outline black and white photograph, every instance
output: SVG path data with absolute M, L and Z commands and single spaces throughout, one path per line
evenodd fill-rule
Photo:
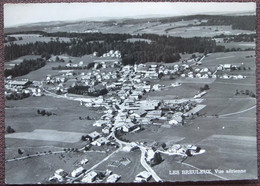
M 5 184 L 38 184 L 121 183 L 210 181 L 257 180 L 256 93 L 256 2 L 130 2 L 86 2 L 84 3 L 28 3 L 4 4 L 4 54 L 5 140 Z

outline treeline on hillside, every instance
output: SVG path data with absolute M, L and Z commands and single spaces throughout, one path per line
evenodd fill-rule
M 223 25 L 231 25 L 233 30 L 234 29 L 247 30 L 252 30 L 252 31 L 256 29 L 256 24 L 255 19 L 256 21 L 256 17 L 255 15 L 239 16 L 231 16 L 213 15 L 192 15 L 194 16 L 176 17 L 168 18 L 164 18 L 160 21 L 163 23 L 167 23 L 179 21 L 184 20 L 191 20 L 196 19 L 201 20 L 205 19 L 209 21 L 206 23 L 202 23 L 199 25 L 197 26 L 204 26 Z
M 32 71 L 36 70 L 44 66 L 45 66 L 46 62 L 43 59 L 39 58 L 35 60 L 25 60 L 21 63 L 17 65 L 15 65 L 15 67 L 11 69 L 7 69 L 4 71 L 5 75 L 5 77 L 10 76 L 10 75 L 14 77 L 25 75 Z
M 224 41 L 227 42 L 233 41 L 234 42 L 254 42 L 256 37 L 256 34 L 247 34 L 231 35 L 226 35 L 222 34 L 214 37 L 215 38 L 224 38 Z
M 217 52 L 224 51 L 225 47 L 221 46 L 217 46 L 215 41 L 210 38 L 202 38 L 198 37 L 192 38 L 188 38 L 160 36 L 152 34 L 148 34 L 138 35 L 134 36 L 140 38 L 149 39 L 153 41 L 151 44 L 143 41 L 133 42 L 135 43 L 127 42 L 125 41 L 126 35 L 115 34 L 118 40 L 111 39 L 113 34 L 109 34 L 108 38 L 103 41 L 105 42 L 87 42 L 84 38 L 92 34 L 86 34 L 86 36 L 77 38 L 78 39 L 72 38 L 70 42 L 65 42 L 57 40 L 53 40 L 47 43 L 43 42 L 38 42 L 21 45 L 13 44 L 5 46 L 5 60 L 10 60 L 15 59 L 21 56 L 28 55 L 40 55 L 44 53 L 46 54 L 53 55 L 67 54 L 71 56 L 77 57 L 82 56 L 88 54 L 92 54 L 95 50 L 100 55 L 107 52 L 111 50 L 119 50 L 122 56 L 122 60 L 124 64 L 128 64 L 143 63 L 151 61 L 158 62 L 174 62 L 180 59 L 179 53 L 210 52 Z M 101 37 L 103 38 L 108 35 L 105 34 Z M 121 38 L 118 36 L 122 36 Z

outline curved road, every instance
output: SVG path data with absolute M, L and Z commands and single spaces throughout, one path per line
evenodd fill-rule
M 256 105 L 253 106 L 247 109 L 240 111 L 227 114 L 219 115 L 219 117 L 224 117 L 238 114 L 246 112 L 252 109 L 256 108 Z

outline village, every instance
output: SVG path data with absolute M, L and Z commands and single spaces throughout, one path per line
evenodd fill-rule
M 179 182 L 216 181 L 257 179 L 256 118 L 257 101 L 256 76 L 256 58 L 255 3 L 238 4 L 247 11 L 239 11 L 228 4 L 218 7 L 214 4 L 208 3 L 206 7 L 198 4 L 198 8 L 190 7 L 188 12 L 183 12 L 184 2 L 180 10 L 179 3 L 155 3 L 154 9 L 147 5 L 139 14 L 134 11 L 145 6 L 140 6 L 136 3 L 128 3 L 127 7 L 136 6 L 131 12 L 132 16 L 123 16 L 126 12 L 122 3 L 110 3 L 106 11 L 99 11 L 106 3 L 52 4 L 35 8 L 36 16 L 32 11 L 28 11 L 29 19 L 33 18 L 42 20 L 23 24 L 13 24 L 5 20 L 4 34 L 4 79 L 5 119 L 4 124 L 5 180 L 6 184 L 63 184 L 128 183 Z M 50 16 L 53 9 L 63 6 L 61 14 L 69 16 L 69 20 L 62 20 L 57 13 L 48 21 L 44 15 Z M 15 5 L 20 11 L 11 14 L 4 12 L 5 19 L 13 18 L 15 23 L 18 19 L 12 16 L 23 11 L 26 6 Z M 7 4 L 3 9 L 13 11 L 13 4 Z M 81 14 L 79 19 L 74 13 Z M 81 7 L 85 12 L 80 12 Z
M 200 116 L 199 111 L 207 106 L 203 103 L 203 97 L 210 88 L 206 83 L 193 97 L 181 99 L 177 98 L 169 100 L 144 99 L 145 96 L 151 92 L 155 92 L 177 87 L 182 86 L 178 79 L 235 79 L 243 79 L 247 77 L 239 74 L 233 76 L 231 72 L 243 67 L 227 64 L 221 64 L 214 68 L 202 67 L 203 59 L 207 58 L 207 55 L 200 56 L 191 58 L 172 65 L 167 65 L 163 63 L 147 65 L 145 64 L 139 64 L 123 66 L 120 61 L 120 52 L 111 50 L 92 63 L 90 69 L 85 72 L 78 72 L 78 68 L 85 69 L 81 60 L 78 64 L 70 61 L 63 66 L 59 66 L 60 72 L 54 75 L 47 75 L 43 81 L 35 81 L 27 79 L 14 80 L 10 77 L 6 78 L 5 85 L 6 90 L 5 93 L 6 99 L 12 99 L 17 100 L 32 96 L 49 96 L 77 101 L 81 107 L 94 108 L 103 108 L 105 114 L 93 123 L 93 127 L 102 128 L 101 132 L 94 131 L 81 137 L 85 144 L 79 151 L 84 152 L 100 147 L 113 146 L 121 151 L 130 152 L 140 148 L 142 153 L 141 158 L 141 163 L 146 170 L 138 173 L 133 181 L 138 182 L 147 182 L 152 178 L 156 181 L 162 181 L 152 169 L 153 166 L 159 164 L 163 161 L 161 154 L 166 154 L 172 156 L 180 156 L 182 160 L 194 155 L 205 153 L 205 150 L 193 144 L 179 145 L 181 144 L 173 144 L 169 147 L 164 144 L 151 144 L 144 141 L 140 142 L 136 141 L 124 141 L 122 136 L 144 130 L 143 126 L 154 125 L 159 125 L 168 128 L 172 126 L 181 126 L 186 124 L 185 120 Z M 50 182 L 62 183 L 96 183 L 101 182 L 114 183 L 120 180 L 121 176 L 118 172 L 114 173 L 108 169 L 101 171 L 96 171 L 92 169 L 87 170 L 84 166 L 91 160 L 86 158 L 80 161 L 78 168 L 69 173 L 61 169 L 56 170 L 54 174 L 49 179 Z M 174 83 L 167 85 L 160 84 L 160 80 L 167 79 L 177 79 Z M 110 57 L 110 60 L 102 60 L 103 57 Z M 97 56 L 96 51 L 92 56 Z M 50 59 L 48 63 L 53 63 Z

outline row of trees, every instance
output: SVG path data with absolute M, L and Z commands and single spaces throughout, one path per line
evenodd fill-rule
M 241 91 L 237 90 L 236 89 L 235 95 L 247 95 L 251 97 L 255 98 L 256 96 L 254 92 L 249 90 L 239 90 Z
M 85 86 L 77 85 L 78 86 L 71 87 L 68 89 L 68 93 L 82 95 L 88 95 L 88 91 L 90 87 L 89 86 Z
M 13 92 L 9 94 L 4 97 L 8 100 L 18 100 L 26 98 L 27 98 L 31 95 L 28 93 L 21 93 Z
M 44 110 L 42 110 L 38 109 L 37 112 L 37 114 L 39 114 L 43 116 L 47 115 L 46 116 L 56 115 L 57 114 Z
M 15 67 L 11 69 L 7 69 L 4 71 L 5 75 L 5 77 L 11 76 L 14 77 L 25 75 L 32 71 L 36 70 L 46 65 L 46 63 L 44 59 L 38 58 L 39 59 L 23 60 L 23 62 L 17 65 L 15 65 Z
M 68 93 L 76 94 L 81 95 L 86 95 L 98 97 L 98 96 L 107 94 L 108 92 L 109 91 L 105 88 L 101 88 L 92 90 L 90 91 L 89 89 L 91 88 L 88 86 L 77 85 L 73 87 L 71 87 L 68 89 Z

